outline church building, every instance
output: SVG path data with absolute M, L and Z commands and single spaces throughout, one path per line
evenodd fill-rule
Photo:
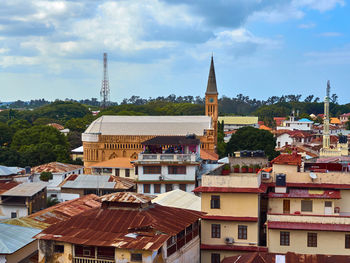
M 218 106 L 218 96 L 213 58 L 212 56 L 206 93 L 205 94 L 205 116 L 110 116 L 104 115 L 93 121 L 82 135 L 82 139 L 84 151 L 84 165 L 86 168 L 86 172 L 91 172 L 88 168 L 97 163 L 111 159 L 121 157 L 125 157 L 133 159 L 137 159 L 139 153 L 143 151 L 143 147 L 142 142 L 149 140 L 157 136 L 185 136 L 191 134 L 195 134 L 200 140 L 201 148 L 212 152 L 216 152 L 217 134 Z

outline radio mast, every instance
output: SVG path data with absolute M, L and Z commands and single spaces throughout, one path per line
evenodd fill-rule
M 103 76 L 102 85 L 100 93 L 101 99 L 101 106 L 102 108 L 106 108 L 109 104 L 110 92 L 108 75 L 107 54 L 108 53 L 104 53 L 103 56 Z

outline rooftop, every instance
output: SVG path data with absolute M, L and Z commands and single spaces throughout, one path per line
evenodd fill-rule
M 6 224 L 0 223 L 0 254 L 11 254 L 15 252 L 21 248 L 34 241 L 33 236 L 39 233 L 40 231 L 39 229 L 24 227 Z
M 24 170 L 23 168 L 15 167 L 9 167 L 0 165 L 0 176 L 6 176 L 13 175 L 17 174 L 23 170 Z
M 19 185 L 19 183 L 14 181 L 0 181 L 0 194 L 1 194 L 13 188 L 18 185 Z
M 270 197 L 268 198 L 312 198 L 321 199 L 340 199 L 341 195 L 339 190 L 320 190 L 300 189 L 292 189 L 294 188 L 290 189 L 288 193 L 276 193 L 270 192 L 268 196 Z
M 197 221 L 204 213 L 195 211 L 163 206 L 156 204 L 151 204 L 146 207 L 138 209 L 126 209 L 122 207 L 108 207 L 104 206 L 91 209 L 62 222 L 57 223 L 49 227 L 35 237 L 39 239 L 59 241 L 90 246 L 104 246 L 128 249 L 151 250 L 151 251 L 158 250 L 164 243 L 168 239 L 172 236 L 177 234 L 191 224 Z M 138 194 L 132 193 L 134 197 Z M 119 204 L 118 201 L 111 201 Z
M 95 164 L 90 167 L 97 168 L 132 168 L 135 166 L 130 162 L 133 161 L 129 158 L 125 158 L 121 157 L 119 158 L 115 158 L 101 162 Z
M 153 199 L 149 196 L 138 193 L 130 192 L 121 192 L 119 193 L 114 193 L 102 196 L 100 200 L 103 202 L 112 202 L 131 203 L 135 203 L 139 204 L 148 203 Z
M 16 186 L 7 191 L 4 192 L 0 194 L 2 196 L 18 196 L 29 197 L 34 195 L 44 189 L 47 185 L 47 183 L 39 182 L 36 182 L 32 183 L 23 183 Z
M 53 224 L 64 221 L 76 215 L 91 209 L 101 206 L 101 202 L 99 197 L 95 195 L 91 194 L 79 198 L 60 203 L 56 205 L 47 208 L 32 214 L 26 217 L 11 219 L 4 221 L 4 223 L 14 225 L 44 229 Z
M 197 196 L 179 189 L 177 189 L 172 191 L 157 195 L 158 196 L 151 201 L 155 203 L 165 206 L 167 206 L 181 208 L 193 210 L 197 211 L 201 211 L 201 198 Z
M 273 164 L 278 164 L 295 165 L 301 165 L 301 155 L 296 153 L 291 153 L 293 154 L 281 154 L 275 158 L 270 162 Z
M 85 132 L 85 134 L 93 133 L 91 134 L 112 135 L 180 135 L 185 136 L 188 134 L 195 134 L 200 136 L 204 135 L 204 130 L 212 128 L 211 125 L 211 117 L 207 116 L 112 116 L 104 115 L 92 122 Z
M 218 119 L 219 123 L 220 122 L 224 121 L 224 124 L 228 124 L 245 125 L 253 125 L 258 123 L 258 117 L 254 116 L 219 116 Z
M 83 153 L 83 146 L 81 146 L 72 150 L 71 151 L 71 152 L 76 153 Z
M 52 163 L 43 164 L 32 168 L 32 173 L 50 172 L 53 173 L 63 173 L 71 171 L 82 168 L 84 167 L 80 165 L 67 164 L 58 162 L 50 162 Z
M 151 139 L 145 141 L 140 144 L 144 145 L 198 145 L 200 142 L 200 140 L 194 136 L 158 136 Z
M 215 153 L 204 149 L 201 149 L 200 152 L 200 157 L 202 160 L 206 160 L 217 161 L 219 156 Z
M 135 186 L 134 180 L 126 178 L 116 176 L 106 175 L 92 175 L 82 174 L 78 175 L 76 174 L 72 174 L 65 179 L 60 185 L 62 189 L 66 188 L 83 189 L 116 189 L 127 190 Z

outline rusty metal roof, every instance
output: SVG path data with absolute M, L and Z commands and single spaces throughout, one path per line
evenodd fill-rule
M 12 181 L 0 181 L 0 194 L 1 194 L 13 188 L 19 184 L 18 182 Z
M 341 194 L 339 190 L 320 190 L 300 189 L 292 189 L 294 188 L 290 189 L 288 193 L 276 193 L 270 192 L 268 195 L 269 198 L 315 198 L 320 199 L 318 198 L 325 199 L 339 199 L 341 198 Z
M 146 207 L 134 209 L 128 209 L 124 207 L 115 207 L 107 208 L 103 206 L 91 209 L 64 221 L 55 224 L 49 227 L 36 236 L 37 239 L 54 240 L 77 244 L 96 246 L 108 246 L 127 249 L 156 250 L 160 248 L 169 237 L 175 235 L 200 218 L 204 213 L 195 211 L 171 207 L 167 207 L 156 204 L 148 204 Z M 131 199 L 124 194 L 124 198 L 117 198 L 117 200 Z M 110 195 L 106 200 L 112 200 Z M 134 235 L 127 235 L 132 233 Z
M 23 183 L 16 186 L 0 194 L 2 196 L 15 196 L 30 197 L 36 194 L 41 191 L 47 187 L 47 183 L 39 182 L 35 182 L 31 183 Z
M 68 164 L 57 162 L 52 162 L 50 163 L 44 164 L 34 167 L 31 169 L 32 173 L 50 172 L 53 173 L 63 173 L 71 171 L 82 168 L 84 167 L 79 165 Z
M 102 196 L 101 199 L 102 202 L 106 202 L 104 201 L 111 202 L 117 202 L 136 203 L 146 203 L 150 202 L 153 198 L 150 197 L 139 193 L 129 192 L 121 192 L 117 193 L 114 193 Z
M 6 220 L 4 223 L 29 227 L 44 229 L 53 224 L 64 221 L 74 216 L 91 209 L 101 206 L 101 202 L 99 197 L 93 194 L 91 194 L 82 197 L 64 202 L 53 206 L 32 214 L 26 217 L 19 218 L 15 219 Z

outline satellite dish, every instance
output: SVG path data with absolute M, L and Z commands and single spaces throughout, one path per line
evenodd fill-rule
M 317 175 L 314 173 L 310 172 L 309 176 L 310 176 L 311 179 L 317 179 Z

